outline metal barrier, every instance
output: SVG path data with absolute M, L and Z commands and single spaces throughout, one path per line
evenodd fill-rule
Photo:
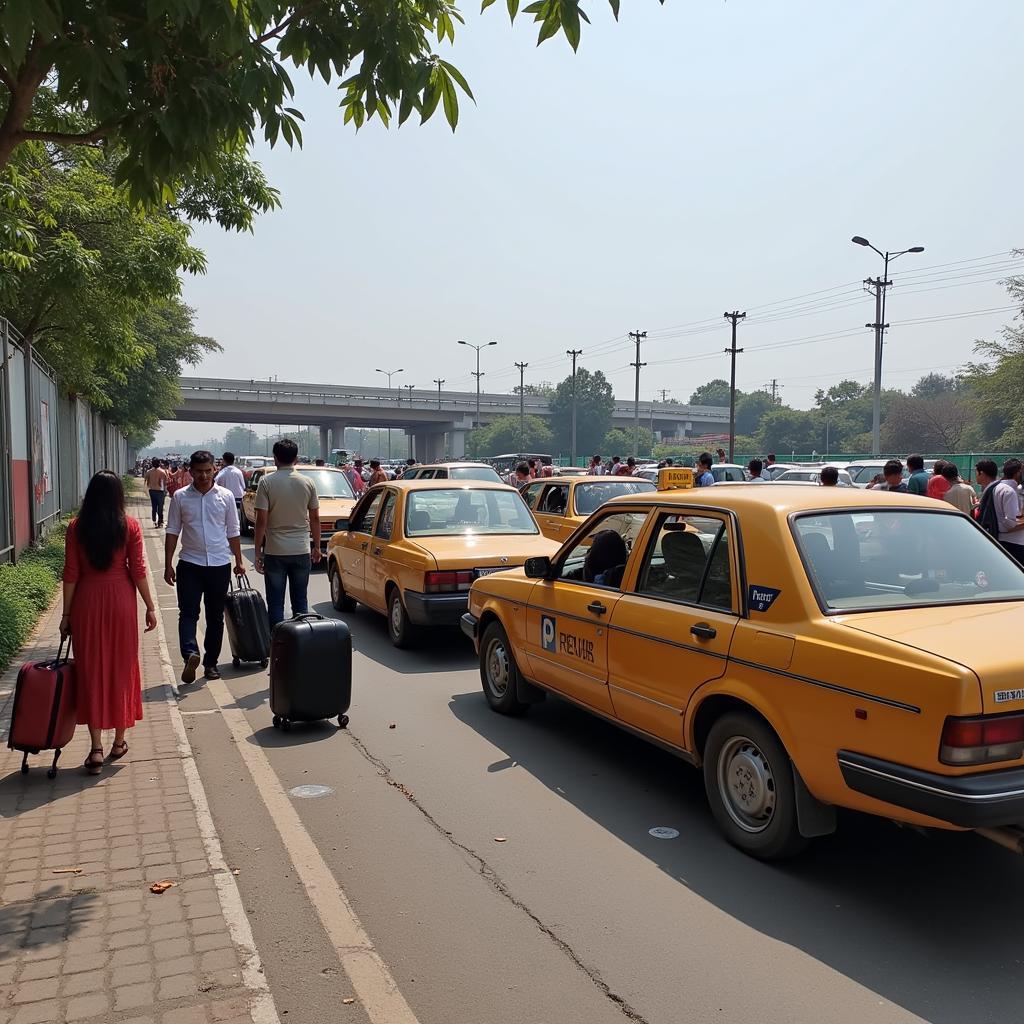
M 62 393 L 56 374 L 6 320 L 0 316 L 0 561 L 14 560 L 20 550 L 41 538 L 62 514 L 79 505 L 92 474 L 103 467 L 122 473 L 129 468 L 130 451 L 125 436 L 86 403 Z

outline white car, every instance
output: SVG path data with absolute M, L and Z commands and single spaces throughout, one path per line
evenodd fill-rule
M 846 467 L 854 485 L 865 489 L 876 475 L 882 475 L 885 464 L 889 460 L 883 459 L 863 461 L 849 463 Z M 936 460 L 924 460 L 924 470 L 931 473 Z M 910 474 L 906 467 L 906 459 L 899 459 L 903 464 L 903 479 L 906 480 Z
M 772 482 L 790 484 L 819 484 L 821 469 L 815 468 L 811 469 L 796 469 L 785 472 L 776 477 Z M 838 487 L 850 487 L 855 486 L 848 471 L 839 469 L 838 474 Z

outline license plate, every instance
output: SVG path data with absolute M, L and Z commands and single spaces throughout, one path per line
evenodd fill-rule
M 475 570 L 478 577 L 486 576 L 510 568 L 509 566 L 500 566 L 498 567 L 479 568 Z

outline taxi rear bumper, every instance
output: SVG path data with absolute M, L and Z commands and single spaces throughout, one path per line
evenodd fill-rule
M 965 828 L 993 827 L 1024 822 L 1024 768 L 1005 769 L 958 776 L 941 775 L 848 751 L 839 751 L 838 760 L 845 784 L 852 790 L 896 806 Z
M 439 625 L 444 626 L 457 625 L 468 607 L 468 592 L 432 594 L 410 591 L 405 591 L 404 595 L 406 610 L 411 621 L 417 625 Z

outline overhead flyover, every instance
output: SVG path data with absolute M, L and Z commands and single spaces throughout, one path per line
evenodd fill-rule
M 173 415 L 181 421 L 245 424 L 290 424 L 319 427 L 321 454 L 326 459 L 331 448 L 343 448 L 345 428 L 398 428 L 410 435 L 413 450 L 420 461 L 464 457 L 466 436 L 477 422 L 478 397 L 475 392 L 380 387 L 182 376 L 179 380 L 182 398 Z M 670 403 L 640 403 L 640 423 L 660 436 L 680 437 L 728 430 L 729 409 Z M 479 397 L 479 423 L 484 426 L 499 417 L 520 415 L 519 395 L 482 393 Z M 525 413 L 547 419 L 552 415 L 548 397 L 527 394 L 523 403 Z M 634 423 L 634 402 L 616 400 L 612 425 L 627 428 Z

